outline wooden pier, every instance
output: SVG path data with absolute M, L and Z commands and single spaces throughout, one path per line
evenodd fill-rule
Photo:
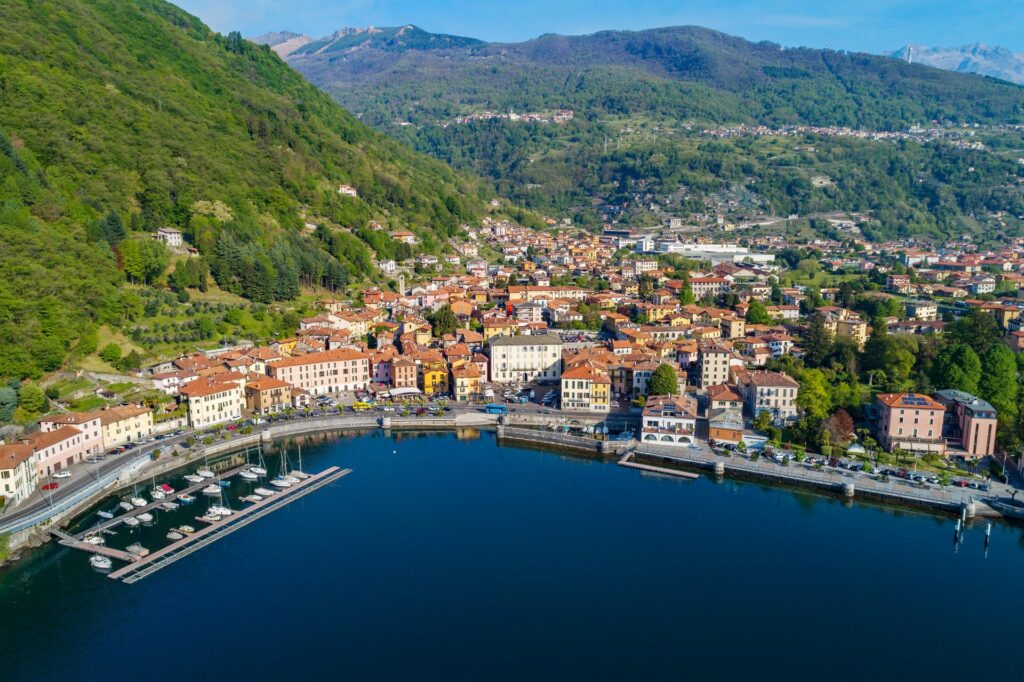
M 137 558 L 127 565 L 109 574 L 110 579 L 122 579 L 126 583 L 134 583 L 260 518 L 292 502 L 349 474 L 353 470 L 331 467 L 323 471 L 239 511 L 164 547 L 143 558 Z
M 199 483 L 194 484 L 184 489 L 170 494 L 164 500 L 156 500 L 142 507 L 127 511 L 73 536 L 75 540 L 81 540 L 88 535 L 99 534 L 103 531 L 122 524 L 125 518 L 156 510 L 161 511 L 161 505 L 167 502 L 176 502 L 178 495 L 195 493 L 212 484 L 219 484 L 219 481 L 229 478 L 249 468 L 251 466 L 246 464 L 217 475 L 212 478 L 206 479 Z
M 672 476 L 680 478 L 693 479 L 699 478 L 699 474 L 687 471 L 656 466 L 639 463 L 632 461 L 633 456 L 633 452 L 628 452 L 622 458 L 617 461 L 618 465 L 643 471 Z
M 59 544 L 88 552 L 131 563 L 140 558 L 136 555 L 126 551 L 109 548 L 103 545 L 96 545 L 82 541 L 59 530 L 51 529 L 51 533 L 58 538 Z

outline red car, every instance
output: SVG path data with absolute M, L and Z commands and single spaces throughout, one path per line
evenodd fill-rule
M 59 484 L 56 482 L 49 482 L 40 487 L 43 490 L 53 490 L 58 488 Z

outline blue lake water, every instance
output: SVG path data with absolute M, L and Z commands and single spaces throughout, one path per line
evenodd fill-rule
M 486 433 L 476 440 L 458 440 L 454 434 L 347 437 L 303 445 L 304 470 L 316 472 L 332 464 L 355 472 L 131 586 L 92 572 L 83 553 L 51 544 L 0 575 L 0 680 L 218 680 L 311 679 L 389 680 L 894 679 L 1008 679 L 1024 668 L 1019 636 L 1024 622 L 1024 546 L 1020 529 L 997 525 L 986 558 L 982 523 L 969 530 L 961 546 L 954 546 L 952 521 L 742 483 L 651 477 L 607 463 L 499 445 Z M 166 526 L 136 531 L 148 547 L 158 547 Z

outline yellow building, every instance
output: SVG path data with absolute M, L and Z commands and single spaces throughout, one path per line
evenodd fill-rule
M 561 378 L 561 410 L 573 411 L 608 412 L 610 408 L 611 380 L 606 374 L 587 364 L 581 364 L 563 372 Z
M 451 374 L 454 387 L 454 394 L 456 401 L 467 402 L 480 394 L 480 389 L 481 373 L 476 364 L 469 363 L 452 370 Z
M 137 442 L 153 434 L 153 414 L 150 408 L 142 406 L 124 406 L 107 408 L 98 412 L 102 429 L 103 445 L 105 450 L 131 442 Z

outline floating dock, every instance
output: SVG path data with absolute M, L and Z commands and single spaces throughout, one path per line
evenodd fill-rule
M 627 452 L 623 457 L 618 460 L 618 465 L 643 471 L 672 476 L 680 478 L 693 479 L 699 478 L 699 474 L 687 471 L 656 466 L 639 463 L 632 461 L 634 452 Z
M 129 584 L 136 582 L 264 516 L 292 502 L 349 474 L 353 470 L 331 467 L 275 494 L 251 505 L 200 530 L 132 562 L 125 566 L 108 574 L 111 579 L 120 579 Z
M 128 562 L 133 562 L 137 560 L 138 556 L 126 551 L 109 548 L 103 545 L 96 545 L 82 541 L 73 536 L 56 529 L 52 529 L 51 533 L 58 538 L 59 544 L 88 552 L 94 554 L 102 555 L 110 558 Z

